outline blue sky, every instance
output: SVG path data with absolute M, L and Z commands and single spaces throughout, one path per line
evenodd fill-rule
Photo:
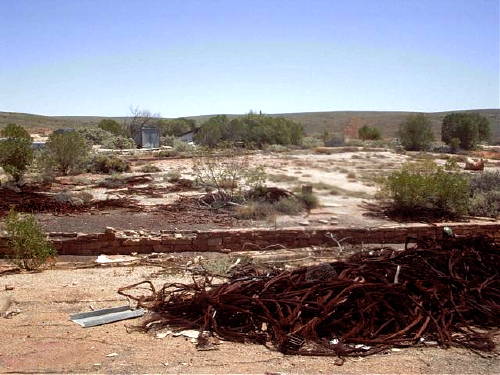
M 137 106 L 168 117 L 222 113 L 243 113 L 254 110 L 270 113 L 341 110 L 404 110 L 427 111 L 500 107 L 500 13 L 498 0 L 226 0 L 0 0 L 0 110 L 53 115 L 127 115 L 131 106 Z

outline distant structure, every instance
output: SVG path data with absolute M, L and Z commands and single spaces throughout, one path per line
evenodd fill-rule
M 60 128 L 53 131 L 53 134 L 64 134 L 73 132 L 76 130 L 73 128 Z
M 360 128 L 364 125 L 365 125 L 365 121 L 358 117 L 352 117 L 352 119 L 351 117 L 345 126 L 344 125 L 343 134 L 346 142 L 347 141 L 360 138 L 358 133 Z
M 160 148 L 160 132 L 158 128 L 153 126 L 143 126 L 136 130 L 133 135 L 133 139 L 139 148 L 147 148 L 145 149 Z
M 199 129 L 200 128 L 196 128 L 194 129 L 189 131 L 182 134 L 177 137 L 179 140 L 187 143 L 191 143 L 194 142 L 194 138 L 197 133 L 198 133 Z

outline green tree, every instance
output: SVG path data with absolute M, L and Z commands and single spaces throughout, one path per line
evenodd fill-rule
M 283 117 L 275 117 L 252 113 L 246 115 L 229 121 L 226 116 L 216 116 L 211 118 L 202 125 L 195 139 L 196 142 L 211 147 L 215 147 L 222 142 L 230 143 L 239 142 L 243 142 L 247 145 L 255 145 L 260 148 L 266 145 L 272 144 L 289 145 L 301 145 L 304 134 L 303 129 L 301 125 Z
M 0 134 L 7 139 L 0 141 L 0 165 L 8 175 L 10 175 L 17 184 L 21 180 L 33 160 L 32 140 L 28 132 L 23 127 L 13 124 L 8 124 L 0 133 Z
M 488 119 L 476 113 L 452 113 L 445 116 L 442 123 L 441 134 L 441 140 L 451 146 L 455 139 L 459 139 L 461 148 L 468 150 L 475 148 L 480 141 L 487 141 L 490 137 L 490 125 Z
M 222 141 L 225 136 L 225 130 L 229 123 L 229 121 L 226 115 L 218 115 L 210 118 L 202 124 L 200 129 L 194 138 L 195 142 L 209 147 L 216 147 L 218 143 Z
M 400 141 L 404 148 L 411 151 L 425 150 L 429 148 L 431 143 L 434 139 L 430 121 L 422 114 L 416 114 L 408 117 L 400 126 L 398 136 L 399 134 Z
M 99 122 L 98 127 L 99 128 L 106 131 L 118 136 L 120 135 L 124 135 L 124 130 L 123 126 L 116 121 L 112 119 L 104 119 Z
M 52 133 L 49 137 L 48 141 L 46 145 L 45 156 L 55 168 L 59 170 L 62 174 L 66 175 L 71 172 L 75 172 L 85 164 L 89 159 L 90 147 L 82 135 L 75 131 L 60 134 Z
M 358 135 L 360 139 L 365 140 L 377 140 L 381 139 L 381 134 L 379 129 L 365 125 L 358 130 Z
M 193 119 L 180 118 L 175 119 L 162 119 L 157 122 L 158 127 L 161 129 L 162 136 L 179 136 L 183 134 L 196 128 L 196 123 Z

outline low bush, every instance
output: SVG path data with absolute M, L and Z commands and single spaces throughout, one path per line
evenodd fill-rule
M 209 152 L 201 154 L 194 161 L 193 172 L 196 178 L 196 182 L 199 186 L 214 189 L 218 192 L 220 197 L 225 197 L 230 200 L 234 197 L 240 197 L 244 190 L 250 190 L 264 184 L 266 177 L 263 167 L 252 167 L 249 160 L 244 157 L 226 157 Z
M 128 163 L 124 160 L 116 156 L 112 155 L 105 155 L 99 154 L 95 155 L 91 162 L 89 170 L 94 173 L 101 173 L 105 174 L 116 173 L 120 173 L 130 171 L 130 167 Z
M 276 211 L 274 206 L 270 203 L 261 201 L 249 201 L 245 205 L 237 207 L 236 212 L 236 217 L 240 219 L 249 220 L 263 220 L 273 215 L 275 215 Z
M 296 194 L 297 198 L 301 201 L 307 210 L 309 211 L 312 209 L 319 207 L 319 201 L 318 197 L 314 193 L 306 192 L 301 192 Z
M 470 182 L 471 190 L 473 194 L 481 193 L 493 191 L 498 191 L 500 188 L 500 171 L 496 171 L 494 172 L 484 172 L 473 176 Z
M 469 211 L 471 215 L 478 216 L 486 216 L 495 218 L 500 216 L 500 174 L 499 170 L 494 172 L 485 172 L 473 176 L 470 181 L 471 193 L 472 197 L 470 209 Z
M 304 211 L 304 206 L 303 202 L 293 197 L 283 198 L 273 204 L 275 210 L 280 213 L 287 215 L 295 215 L 299 214 Z
M 180 171 L 176 170 L 170 170 L 165 174 L 164 178 L 166 181 L 172 183 L 177 182 L 181 179 L 181 175 Z
M 113 134 L 103 129 L 96 127 L 90 127 L 88 128 L 81 128 L 76 131 L 89 143 L 93 145 L 102 145 L 108 139 L 115 136 Z
M 302 140 L 302 147 L 308 149 L 312 149 L 318 147 L 323 147 L 324 145 L 324 141 L 315 137 L 304 137 Z
M 37 270 L 46 263 L 48 259 L 55 256 L 56 252 L 47 239 L 40 226 L 33 215 L 22 215 L 12 210 L 5 219 L 5 226 L 8 236 L 9 252 L 8 256 L 11 261 L 19 267 L 28 270 Z
M 126 183 L 126 179 L 118 174 L 112 174 L 111 176 L 107 177 L 98 183 L 98 186 L 101 187 L 109 188 L 110 189 L 119 188 L 125 185 Z
M 374 127 L 371 127 L 367 125 L 362 126 L 358 131 L 358 135 L 360 139 L 365 140 L 377 140 L 381 139 L 381 133 L 379 129 Z
M 47 162 L 55 169 L 65 175 L 78 172 L 87 164 L 90 154 L 90 146 L 82 135 L 75 131 L 64 133 L 52 133 L 47 141 L 43 156 Z
M 196 149 L 195 146 L 186 142 L 181 141 L 177 139 L 175 139 L 173 143 L 173 148 L 176 152 L 181 153 L 190 152 L 195 150 Z
M 285 152 L 290 151 L 290 148 L 286 146 L 278 144 L 272 144 L 265 147 L 265 151 L 277 153 L 281 153 Z
M 469 211 L 471 215 L 476 216 L 480 216 L 491 217 L 496 218 L 500 216 L 500 191 L 498 190 L 496 191 L 491 191 L 483 193 L 478 193 L 472 197 Z
M 80 206 L 85 205 L 89 203 L 93 200 L 93 196 L 91 193 L 82 191 L 83 192 L 72 192 L 67 190 L 58 193 L 54 195 L 54 200 L 60 203 L 68 204 L 74 206 Z
M 169 149 L 167 150 L 162 150 L 157 153 L 157 156 L 160 157 L 175 157 L 179 156 L 179 152 L 173 149 Z
M 99 128 L 115 135 L 123 135 L 125 131 L 124 126 L 116 121 L 112 119 L 104 119 L 99 122 L 98 127 Z
M 383 193 L 392 200 L 393 210 L 403 214 L 411 214 L 423 211 L 432 211 L 436 214 L 450 216 L 456 216 L 467 214 L 469 207 L 470 198 L 469 189 L 469 182 L 467 177 L 457 172 L 447 171 L 443 168 L 430 161 L 418 163 L 413 163 L 405 164 L 402 169 L 391 173 L 384 181 Z
M 171 135 L 167 135 L 165 136 L 161 136 L 160 139 L 160 146 L 168 146 L 173 147 L 174 145 L 175 140 L 177 139 L 175 136 Z
M 136 144 L 133 139 L 128 137 L 122 136 L 114 136 L 105 140 L 102 144 L 103 148 L 110 149 L 134 149 L 136 148 Z
M 154 165 L 150 164 L 146 164 L 140 168 L 140 172 L 147 173 L 152 173 L 161 172 L 161 169 L 158 167 Z
M 231 275 L 232 272 L 236 266 L 240 267 L 249 265 L 253 263 L 253 258 L 249 256 L 243 255 L 234 256 L 224 255 L 222 256 L 218 255 L 218 256 L 211 258 L 201 260 L 200 263 L 204 271 L 210 275 L 226 277 Z
M 136 148 L 136 145 L 133 139 L 125 136 L 121 134 L 115 134 L 107 130 L 97 127 L 90 128 L 82 128 L 75 131 L 82 136 L 89 144 L 94 145 L 101 145 L 105 148 L 110 149 L 129 149 Z

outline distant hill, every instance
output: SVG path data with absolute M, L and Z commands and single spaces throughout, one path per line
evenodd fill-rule
M 325 129 L 332 133 L 339 132 L 346 126 L 352 125 L 357 126 L 368 125 L 378 127 L 384 136 L 388 137 L 395 136 L 400 123 L 409 115 L 417 112 L 375 111 L 334 111 L 330 112 L 311 112 L 295 113 L 273 114 L 275 116 L 282 116 L 301 123 L 307 134 L 322 133 Z M 9 123 L 14 123 L 29 128 L 46 128 L 77 127 L 94 126 L 102 119 L 107 117 L 89 116 L 45 116 L 21 113 L 5 112 L 0 112 L 0 128 Z M 492 139 L 500 143 L 500 109 L 482 109 L 480 110 L 465 110 L 465 112 L 478 112 L 489 119 L 492 130 Z M 438 112 L 424 113 L 431 121 L 435 134 L 439 137 L 442 119 L 447 113 L 463 111 L 449 111 L 447 112 Z M 194 119 L 200 124 L 212 115 L 187 117 Z M 111 117 L 122 122 L 126 117 Z M 230 118 L 241 116 L 231 113 Z

